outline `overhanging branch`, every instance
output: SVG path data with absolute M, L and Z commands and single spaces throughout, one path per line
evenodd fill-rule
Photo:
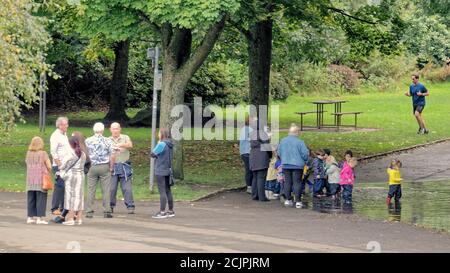
M 375 22 L 371 21 L 361 18 L 351 15 L 345 12 L 344 10 L 332 7 L 328 7 L 326 8 L 334 12 L 338 13 L 342 15 L 358 21 L 364 22 L 365 23 L 374 25 L 378 23 L 379 22 Z

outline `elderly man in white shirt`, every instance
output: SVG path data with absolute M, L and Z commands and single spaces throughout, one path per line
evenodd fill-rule
M 57 129 L 52 133 L 50 140 L 50 151 L 53 161 L 52 166 L 53 172 L 57 172 L 62 163 L 64 159 L 70 152 L 70 146 L 69 141 L 67 135 L 67 130 L 69 126 L 69 122 L 67 117 L 58 117 L 56 121 L 56 125 Z M 64 204 L 64 181 L 57 175 L 55 179 L 55 184 L 52 201 L 52 206 L 51 210 L 53 215 L 59 215 L 62 213 Z

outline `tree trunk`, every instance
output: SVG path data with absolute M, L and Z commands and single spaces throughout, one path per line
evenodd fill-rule
M 126 114 L 127 85 L 128 64 L 129 60 L 129 50 L 130 40 L 123 41 L 117 42 L 114 48 L 115 56 L 115 61 L 112 82 L 111 80 L 110 97 L 110 104 L 109 111 L 104 119 L 108 121 L 125 122 L 129 120 L 129 118 Z
M 191 54 L 192 44 L 192 31 L 188 29 L 177 28 L 167 23 L 161 26 L 163 63 L 163 78 L 161 100 L 160 128 L 164 127 L 172 130 L 174 123 L 180 117 L 171 117 L 171 111 L 175 106 L 184 104 L 185 89 L 189 81 L 205 60 L 211 51 L 224 27 L 227 16 L 223 16 L 221 20 L 212 25 L 205 35 L 199 46 Z M 183 139 L 179 140 L 174 140 L 174 154 L 173 171 L 175 179 L 184 180 L 183 161 Z
M 260 117 L 267 117 L 267 113 L 259 113 L 259 106 L 264 105 L 269 106 L 270 80 L 271 57 L 272 45 L 272 30 L 273 24 L 271 19 L 266 19 L 268 20 L 260 21 L 251 26 L 249 30 L 248 44 L 249 64 L 249 96 L 251 105 L 257 106 L 257 113 L 253 113 Z

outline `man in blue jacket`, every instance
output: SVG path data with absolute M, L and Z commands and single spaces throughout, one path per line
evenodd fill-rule
M 289 130 L 288 136 L 282 139 L 278 147 L 277 153 L 281 160 L 283 173 L 285 177 L 284 192 L 286 200 L 284 204 L 289 207 L 293 205 L 291 194 L 293 189 L 296 198 L 294 199 L 296 208 L 302 208 L 301 197 L 302 192 L 301 187 L 301 183 L 304 166 L 308 160 L 309 152 L 304 142 L 299 139 L 299 128 L 293 124 Z
M 412 74 L 412 84 L 410 85 L 409 92 L 406 92 L 405 95 L 412 98 L 413 106 L 413 113 L 419 125 L 419 129 L 417 133 L 420 134 L 428 134 L 429 131 L 426 128 L 424 120 L 422 116 L 422 112 L 425 107 L 425 96 L 429 96 L 429 92 L 423 84 L 419 82 L 419 74 Z

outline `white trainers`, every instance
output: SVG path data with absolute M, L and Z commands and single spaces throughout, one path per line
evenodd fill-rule
M 82 225 L 82 220 L 76 220 L 75 223 L 75 225 Z
M 28 217 L 26 222 L 27 224 L 31 224 L 36 223 L 36 220 L 31 217 Z
M 37 225 L 48 225 L 48 222 L 44 220 L 40 219 L 39 218 L 36 222 Z
M 290 200 L 286 200 L 284 203 L 285 206 L 292 206 L 293 204 L 294 203 Z
M 295 207 L 298 208 L 302 208 L 303 206 L 304 205 L 300 202 L 296 202 Z
M 69 220 L 71 221 L 66 221 L 62 223 L 63 225 L 70 226 L 74 226 L 75 225 L 75 221 L 73 220 Z
M 247 186 L 247 191 L 245 191 L 249 194 L 253 193 L 252 192 L 252 187 L 251 186 Z

